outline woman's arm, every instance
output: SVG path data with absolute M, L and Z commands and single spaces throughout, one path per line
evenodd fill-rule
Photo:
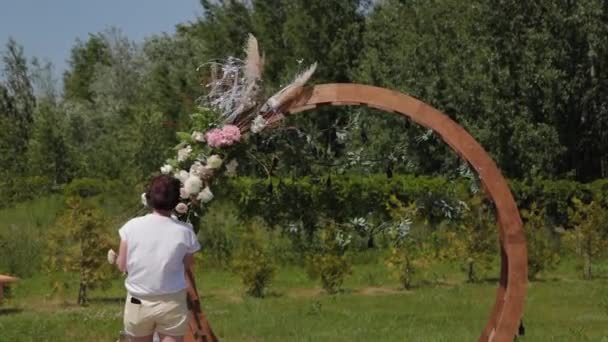
M 123 240 L 121 240 L 119 249 L 119 253 L 116 262 L 117 267 L 121 272 L 126 273 L 127 269 L 126 270 L 127 258 L 127 242 Z
M 184 256 L 184 260 L 183 260 L 186 271 L 187 270 L 192 268 L 194 263 L 194 255 L 190 253 L 188 253 Z

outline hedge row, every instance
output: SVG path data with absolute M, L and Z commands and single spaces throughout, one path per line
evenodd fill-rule
M 242 177 L 230 179 L 219 187 L 221 197 L 225 197 L 238 201 L 241 214 L 245 216 L 261 216 L 271 224 L 300 220 L 307 224 L 314 224 L 320 215 L 342 221 L 372 213 L 387 218 L 391 196 L 405 203 L 415 202 L 429 220 L 439 221 L 465 204 L 475 195 L 470 190 L 472 185 L 466 180 L 452 180 L 441 177 L 420 177 L 405 175 L 399 175 L 388 178 L 383 175 L 333 175 L 325 178 L 284 178 L 258 179 Z M 534 203 L 540 207 L 544 207 L 550 220 L 557 225 L 568 226 L 567 209 L 572 206 L 572 198 L 578 198 L 586 202 L 596 200 L 608 208 L 608 180 L 605 179 L 586 184 L 565 180 L 537 180 L 533 182 L 515 181 L 508 182 L 520 209 L 528 209 Z

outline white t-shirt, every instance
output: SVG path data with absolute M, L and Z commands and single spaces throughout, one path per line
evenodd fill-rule
M 185 278 L 185 268 L 183 260 L 186 254 L 193 253 L 201 249 L 198 240 L 191 226 L 176 219 L 156 214 L 149 214 L 144 216 L 132 219 L 125 224 L 119 231 L 120 239 L 127 242 L 127 259 L 126 266 L 128 274 L 125 284 L 127 291 L 134 296 L 158 295 L 176 293 L 188 287 Z

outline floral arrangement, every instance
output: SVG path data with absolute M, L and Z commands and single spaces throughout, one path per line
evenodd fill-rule
M 193 222 L 200 216 L 205 205 L 214 198 L 211 188 L 212 179 L 221 173 L 230 177 L 235 176 L 239 162 L 232 156 L 240 144 L 244 143 L 251 134 L 257 134 L 284 118 L 282 112 L 301 92 L 304 86 L 316 70 L 316 63 L 295 78 L 293 82 L 283 88 L 268 99 L 264 100 L 261 87 L 264 57 L 260 54 L 257 39 L 250 34 L 245 50 L 246 56 L 245 60 L 229 57 L 223 62 L 208 62 L 198 68 L 209 67 L 210 81 L 205 86 L 208 90 L 207 95 L 201 98 L 204 107 L 200 107 L 200 113 L 192 115 L 194 131 L 190 132 L 178 132 L 180 142 L 176 147 L 176 157 L 168 160 L 160 169 L 160 173 L 171 175 L 180 180 L 181 186 L 180 195 L 181 199 L 175 210 L 178 217 L 185 222 Z M 146 205 L 144 195 L 141 202 Z

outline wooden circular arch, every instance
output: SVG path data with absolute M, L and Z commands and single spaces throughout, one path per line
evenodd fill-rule
M 458 154 L 476 169 L 485 192 L 495 204 L 499 231 L 501 263 L 501 273 L 494 306 L 491 311 L 487 322 L 479 337 L 479 341 L 512 341 L 517 332 L 523 311 L 527 281 L 527 255 L 526 242 L 518 209 L 508 186 L 499 169 L 479 143 L 466 131 L 447 116 L 431 106 L 405 94 L 378 87 L 356 84 L 325 84 L 301 89 L 295 99 L 281 108 L 280 112 L 291 115 L 324 106 L 362 105 L 401 115 L 435 132 Z M 190 325 L 184 341 L 214 342 L 218 341 L 201 309 L 200 300 L 191 269 L 187 271 L 188 289 L 188 298 L 191 314 Z M 273 121 L 279 121 L 284 116 L 276 115 Z
M 478 174 L 485 192 L 495 204 L 499 231 L 499 238 L 501 250 L 501 273 L 495 303 L 485 327 L 479 337 L 479 341 L 512 341 L 517 332 L 523 312 L 527 281 L 527 253 L 525 237 L 518 209 L 506 181 L 494 162 L 478 142 L 465 130 L 446 115 L 429 105 L 405 94 L 378 87 L 356 84 L 326 84 L 304 88 L 300 94 L 283 112 L 287 115 L 294 114 L 323 106 L 362 105 L 401 115 L 437 133 L 455 152 L 472 165 Z

